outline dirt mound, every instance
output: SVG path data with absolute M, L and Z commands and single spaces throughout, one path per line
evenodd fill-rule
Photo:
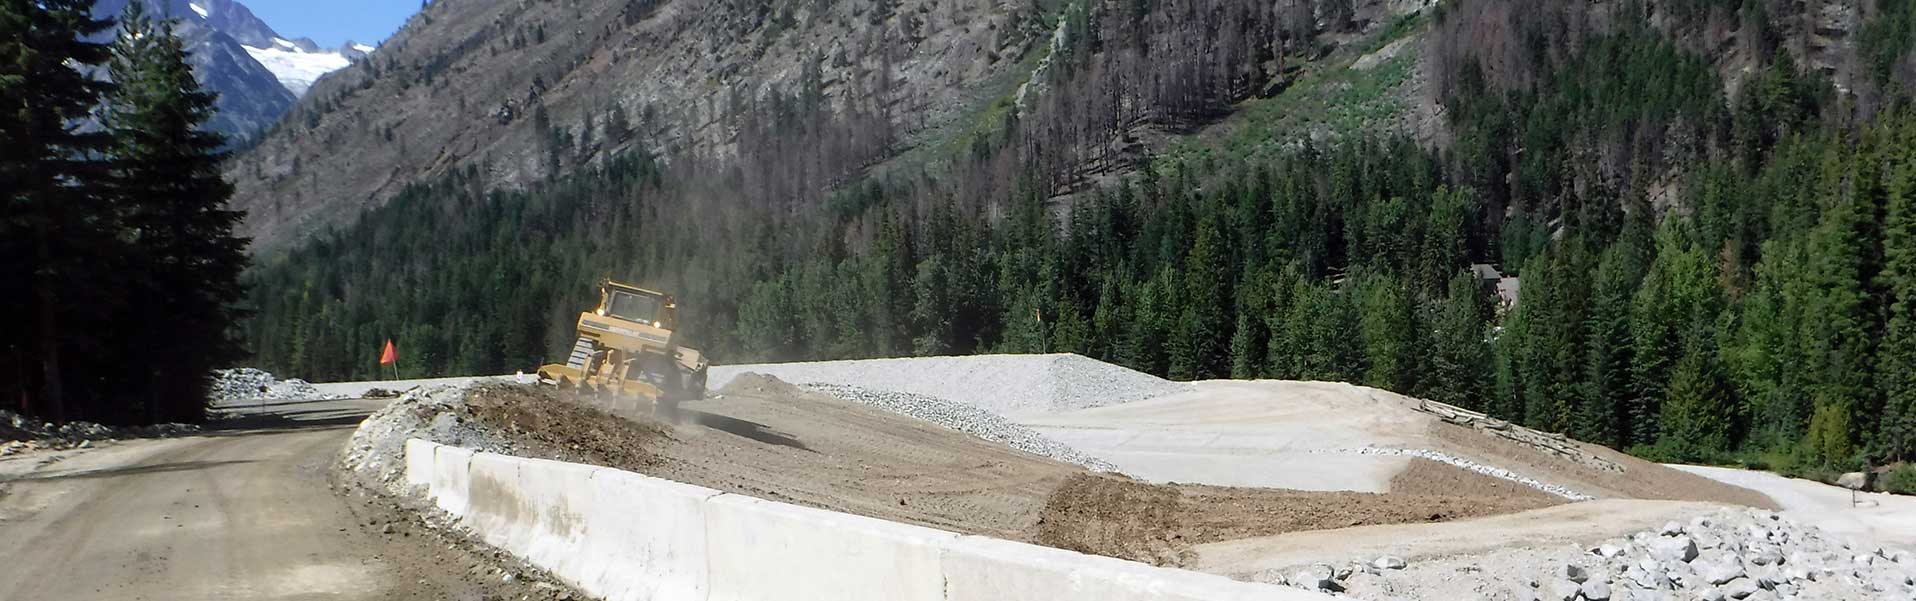
M 1732 504 L 1767 509 L 1778 509 L 1775 502 L 1759 492 L 1718 482 L 1637 458 L 1597 445 L 1571 441 L 1584 452 L 1620 467 L 1620 470 L 1603 469 L 1541 453 L 1523 444 L 1484 434 L 1471 428 L 1443 422 L 1432 423 L 1430 435 L 1447 450 L 1516 471 L 1530 474 L 1601 497 L 1612 498 L 1694 501 Z
M 1033 540 L 1044 545 L 1162 565 L 1187 566 L 1196 557 L 1191 550 L 1196 545 L 1304 531 L 1367 525 L 1436 522 L 1529 510 L 1562 502 L 1542 493 L 1514 496 L 1503 490 L 1516 485 L 1502 482 L 1503 488 L 1483 485 L 1446 494 L 1383 494 L 1150 484 L 1118 476 L 1082 474 L 1065 481 L 1046 501 Z M 1455 471 L 1484 480 L 1499 481 L 1460 470 Z
M 657 464 L 661 457 L 653 450 L 666 442 L 666 433 L 659 424 L 621 419 L 606 419 L 606 413 L 596 408 L 563 400 L 554 389 L 498 384 L 477 386 L 467 395 L 465 406 L 470 416 L 507 435 L 524 447 L 541 451 L 543 455 L 564 457 L 569 461 L 611 466 L 620 466 L 639 471 Z
M 1391 480 L 1390 491 L 1399 494 L 1462 496 L 1506 500 L 1514 505 L 1533 504 L 1536 508 L 1565 503 L 1566 499 L 1508 480 L 1488 476 L 1440 462 L 1419 458 L 1412 459 L 1409 466 Z

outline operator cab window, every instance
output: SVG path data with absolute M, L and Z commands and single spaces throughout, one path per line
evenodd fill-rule
M 616 290 L 611 292 L 608 312 L 613 316 L 625 320 L 641 322 L 649 324 L 653 323 L 659 319 L 661 300 L 655 297 L 635 294 Z

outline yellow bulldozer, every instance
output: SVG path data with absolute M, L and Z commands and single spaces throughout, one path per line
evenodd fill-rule
M 601 299 L 595 310 L 582 313 L 577 322 L 577 337 L 566 363 L 542 365 L 537 372 L 542 382 L 585 393 L 647 400 L 662 404 L 701 398 L 705 391 L 708 363 L 699 351 L 682 346 L 676 334 L 676 300 L 667 294 L 609 280 L 601 285 Z

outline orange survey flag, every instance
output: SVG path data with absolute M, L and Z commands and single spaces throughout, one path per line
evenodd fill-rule
M 398 357 L 396 350 L 391 340 L 387 339 L 380 360 L 380 365 L 395 364 Z

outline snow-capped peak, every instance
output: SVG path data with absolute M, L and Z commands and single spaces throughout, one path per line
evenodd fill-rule
M 336 51 L 304 52 L 284 40 L 274 39 L 276 45 L 284 45 L 274 48 L 258 48 L 243 46 L 249 55 L 274 74 L 281 83 L 296 96 L 303 96 L 313 83 L 326 73 L 346 67 L 351 63 L 351 59 Z
M 352 48 L 362 53 L 371 53 L 377 49 L 373 46 L 355 43 L 351 45 Z

